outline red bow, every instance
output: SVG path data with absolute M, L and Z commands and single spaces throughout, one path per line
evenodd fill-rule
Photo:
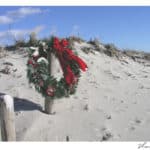
M 64 74 L 65 79 L 67 84 L 71 85 L 76 83 L 77 79 L 77 77 L 73 72 L 70 66 L 70 64 L 73 60 L 74 61 L 78 64 L 79 68 L 83 70 L 84 71 L 86 71 L 87 66 L 85 62 L 80 58 L 73 53 L 73 51 L 68 48 L 67 49 L 68 44 L 69 44 L 67 40 L 63 39 L 60 42 L 58 38 L 54 38 L 53 48 L 55 49 L 60 63 L 62 69 Z

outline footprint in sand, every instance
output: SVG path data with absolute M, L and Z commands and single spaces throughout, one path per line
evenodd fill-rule
M 127 126 L 127 130 L 132 131 L 136 130 L 136 128 L 133 123 L 134 122 L 130 123 L 128 127 Z
M 130 131 L 134 131 L 136 128 L 133 126 L 132 126 L 128 128 Z
M 19 116 L 22 112 L 21 111 L 18 111 L 14 113 L 16 114 L 14 115 Z
M 106 118 L 107 119 L 109 120 L 113 118 L 112 117 L 111 115 L 107 115 Z
M 135 118 L 135 119 L 131 121 L 128 129 L 131 131 L 133 131 L 137 128 L 136 127 L 140 126 L 143 122 L 141 119 L 137 118 Z
M 135 117 L 134 121 L 133 119 L 131 123 L 137 126 L 141 125 L 143 122 L 143 120 L 137 117 Z
M 134 120 L 136 125 L 138 125 L 142 123 L 143 122 L 139 119 L 137 118 Z
M 89 106 L 90 105 L 86 104 L 85 105 L 83 108 L 84 111 L 88 111 L 89 110 Z
M 144 86 L 141 84 L 140 83 L 138 88 L 140 89 L 144 89 Z
M 113 138 L 113 134 L 108 130 L 105 130 L 102 136 L 101 141 L 108 141 Z
M 141 77 L 143 78 L 148 78 L 148 75 L 144 75 L 144 76 Z

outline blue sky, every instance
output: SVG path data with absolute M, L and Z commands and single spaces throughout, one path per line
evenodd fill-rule
M 118 7 L 111 6 L 87 7 L 67 7 L 61 6 L 39 7 L 16 7 L 12 6 L 8 7 L 4 7 L 0 6 L 0 44 L 7 44 L 11 42 L 14 36 L 17 40 L 17 38 L 27 38 L 29 33 L 33 31 L 37 33 L 39 37 L 46 37 L 52 34 L 62 37 L 73 35 L 78 35 L 87 40 L 94 37 L 99 38 L 101 42 L 106 43 L 114 43 L 117 47 L 126 49 L 125 48 L 141 50 L 150 52 L 150 7 L 124 7 L 126 6 Z

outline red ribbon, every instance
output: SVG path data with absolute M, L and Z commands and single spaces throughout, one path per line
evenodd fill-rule
M 70 63 L 73 61 L 75 61 L 78 65 L 81 70 L 86 71 L 87 66 L 85 62 L 80 58 L 74 54 L 72 50 L 67 47 L 69 43 L 68 42 L 68 41 L 64 39 L 63 38 L 60 42 L 58 38 L 54 38 L 53 48 L 55 49 L 60 63 L 62 69 L 64 74 L 64 78 L 65 78 L 67 84 L 70 85 L 75 84 L 77 82 L 77 78 L 75 74 L 73 72 L 70 66 Z

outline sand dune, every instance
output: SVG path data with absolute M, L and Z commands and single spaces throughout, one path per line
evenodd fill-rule
M 67 141 L 65 140 L 74 141 L 146 141 L 150 140 L 150 132 L 149 128 L 150 124 L 150 66 L 137 62 L 130 58 L 123 56 L 123 58 L 119 60 L 114 57 L 110 57 L 102 53 L 93 50 L 94 52 L 86 54 L 82 51 L 82 47 L 88 47 L 92 50 L 92 45 L 85 43 L 75 43 L 75 47 L 79 54 L 88 64 L 88 70 L 86 73 L 82 73 L 77 91 L 77 93 L 69 98 L 65 98 L 55 101 L 54 108 L 56 115 L 48 115 L 42 112 L 44 104 L 44 98 L 34 90 L 33 86 L 28 84 L 26 76 L 26 65 L 27 59 L 25 51 L 7 52 L 7 56 L 0 58 L 0 92 L 9 94 L 15 98 L 16 127 L 17 137 L 17 141 Z M 3 69 L 7 70 L 6 74 L 2 71 Z

